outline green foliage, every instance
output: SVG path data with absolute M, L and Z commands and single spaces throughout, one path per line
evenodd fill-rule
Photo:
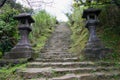
M 32 28 L 33 30 L 30 36 L 31 41 L 33 45 L 37 45 L 33 48 L 36 48 L 34 49 L 38 51 L 44 46 L 45 42 L 53 30 L 55 25 L 56 21 L 55 17 L 52 16 L 43 10 L 35 14 L 34 15 L 33 17 L 35 21 L 35 23 L 34 23 Z
M 25 8 L 21 5 L 17 3 L 16 3 L 12 0 L 7 0 L 6 4 L 0 9 L 0 53 L 1 51 L 4 55 L 4 53 L 10 51 L 11 48 L 16 44 L 18 37 L 17 23 L 18 22 L 14 20 L 13 17 L 14 16 L 20 13 L 21 12 L 27 12 L 25 11 L 30 12 L 31 10 L 32 9 Z
M 15 45 L 17 38 L 17 30 L 16 25 L 17 23 L 14 19 L 13 21 L 13 16 L 19 13 L 18 12 L 18 11 L 14 9 L 12 9 L 9 5 L 5 5 L 1 10 L 2 15 L 1 13 L 0 18 L 0 51 L 3 53 L 8 51 Z
M 75 53 L 79 53 L 80 55 L 80 53 L 83 49 L 85 46 L 86 41 L 87 43 L 88 36 L 88 32 L 86 28 L 84 27 L 84 23 L 82 18 L 82 14 L 81 16 L 83 10 L 84 9 L 80 7 L 76 7 L 75 9 L 74 7 L 74 11 L 72 15 L 68 16 L 70 21 L 68 22 L 70 22 L 70 26 L 73 33 L 71 37 L 71 38 L 73 42 L 72 42 L 70 51 Z
M 21 12 L 30 12 L 33 10 L 26 8 L 25 8 L 21 5 L 17 3 L 16 4 L 14 0 L 7 0 L 5 5 L 0 9 L 0 51 L 4 54 L 6 52 L 10 51 L 11 48 L 16 44 L 18 37 L 17 23 L 18 22 L 14 20 L 13 17 L 14 16 L 20 13 Z
M 25 68 L 26 66 L 26 64 L 22 64 L 21 66 L 21 64 L 17 64 L 17 65 L 9 67 L 9 65 L 5 67 L 0 68 L 0 80 L 17 80 L 15 79 L 20 80 L 24 80 L 14 72 L 16 72 L 16 70 Z
M 120 54 L 120 44 L 119 46 L 120 42 L 120 36 L 119 38 L 120 34 L 120 20 L 119 22 L 120 18 L 120 13 L 119 15 L 120 10 L 117 6 L 113 5 L 109 5 L 101 7 L 102 11 L 101 15 L 99 17 L 101 23 L 97 30 L 99 35 L 99 36 L 102 40 L 106 46 L 107 47 L 113 49 L 114 52 L 113 53 L 115 54 L 111 55 L 112 60 L 117 59 L 115 60 L 120 60 L 119 58 L 120 56 L 119 52 Z
M 74 0 L 74 5 L 73 3 L 74 7 L 78 7 L 82 5 L 82 6 L 93 7 L 100 5 L 104 5 L 113 4 L 118 5 L 116 6 L 120 7 L 120 0 Z

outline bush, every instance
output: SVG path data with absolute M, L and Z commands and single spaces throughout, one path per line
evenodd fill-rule
M 14 19 L 13 21 L 13 16 L 19 13 L 17 12 L 19 11 L 15 10 L 8 5 L 5 5 L 1 10 L 2 14 L 0 16 L 0 49 L 2 52 L 3 53 L 8 52 L 16 43 L 18 37 L 17 32 L 17 27 L 16 29 L 17 23 Z

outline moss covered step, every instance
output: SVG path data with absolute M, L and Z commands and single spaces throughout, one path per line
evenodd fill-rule
M 37 62 L 74 62 L 79 61 L 81 60 L 77 57 L 73 57 L 71 58 L 58 58 L 50 59 L 46 59 L 38 58 L 33 61 Z
M 92 73 L 78 74 L 72 74 L 74 73 L 70 74 L 67 74 L 63 76 L 59 77 L 49 78 L 43 78 L 29 79 L 26 80 L 120 80 L 120 72 L 108 72 L 110 73 L 106 72 L 94 72 L 96 73 Z
M 50 79 L 51 80 L 119 80 L 120 78 L 120 72 L 112 72 L 108 73 L 104 72 L 94 72 L 96 73 L 86 74 L 76 74 L 78 75 L 72 74 L 68 74 L 64 76 L 56 78 Z
M 103 72 L 108 72 L 115 71 L 113 72 L 117 71 L 115 72 L 120 71 L 120 68 L 116 67 L 95 67 L 97 68 L 93 67 L 89 68 L 90 67 L 82 68 L 55 68 L 47 67 L 45 68 L 28 68 L 21 71 L 19 71 L 19 74 L 26 79 L 30 78 L 34 78 L 47 77 L 49 78 L 62 76 L 66 74 L 71 73 L 77 74 L 80 73 L 78 74 L 88 73 Z

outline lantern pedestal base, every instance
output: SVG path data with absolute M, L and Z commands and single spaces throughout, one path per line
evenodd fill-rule
M 11 51 L 5 54 L 4 58 L 7 59 L 15 59 L 24 58 L 31 59 L 34 52 L 30 46 L 31 45 L 16 45 Z
M 99 41 L 101 40 L 96 40 L 98 41 L 88 41 L 88 42 L 84 50 L 83 51 L 84 58 L 88 60 L 99 60 L 104 58 L 108 55 L 110 54 L 111 50 L 107 48 L 105 48 L 101 42 Z

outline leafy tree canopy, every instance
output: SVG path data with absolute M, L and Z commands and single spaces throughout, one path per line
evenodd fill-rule
M 75 6 L 79 6 L 82 5 L 86 6 L 90 6 L 90 7 L 94 5 L 99 5 L 112 4 L 116 4 L 119 8 L 120 6 L 120 0 L 74 0 L 75 4 Z

